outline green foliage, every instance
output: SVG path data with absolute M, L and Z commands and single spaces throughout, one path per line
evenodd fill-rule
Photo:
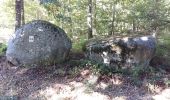
M 126 72 L 127 73 L 123 75 L 127 75 L 131 77 L 130 80 L 133 85 L 140 86 L 143 84 L 143 80 L 149 78 L 157 72 L 155 68 L 154 70 L 154 68 L 150 66 L 146 67 L 138 66 L 134 66 L 136 67 L 131 68 L 131 70 L 129 70 Z
M 101 0 L 97 1 L 99 0 L 94 0 L 93 3 L 93 26 L 94 34 L 97 35 L 106 35 L 109 33 L 113 26 L 112 25 L 112 21 L 114 24 L 114 32 L 118 34 L 122 33 L 126 33 L 127 34 L 129 30 L 140 31 L 144 31 L 152 29 L 153 27 L 157 27 L 157 26 L 161 28 L 161 30 L 170 28 L 169 27 L 170 13 L 170 5 L 169 7 L 170 2 L 166 0 L 157 1 L 155 0 L 139 0 L 131 1 L 123 0 L 125 1 Z M 84 36 L 87 32 L 87 8 L 88 4 L 87 0 L 33 0 L 24 0 L 25 12 L 25 17 L 26 23 L 33 20 L 41 19 L 49 21 L 64 29 L 68 34 L 72 39 L 74 35 L 78 37 L 82 35 Z M 8 27 L 13 28 L 15 23 L 15 10 L 14 1 L 16 0 L 5 0 L 4 3 L 1 8 L 1 12 L 0 16 L 2 16 L 0 22 L 0 24 L 4 24 L 3 25 Z M 140 34 L 140 32 L 131 32 L 134 33 Z M 114 16 L 114 21 L 113 18 L 113 14 Z
M 84 35 L 77 37 L 78 36 L 73 36 L 72 40 L 73 42 L 72 47 L 72 51 L 75 52 L 82 52 L 83 48 L 84 45 L 87 40 L 85 35 Z
M 128 0 L 122 1 L 118 1 L 100 0 L 102 1 L 95 0 L 97 1 L 93 1 L 93 28 L 95 32 L 93 32 L 97 35 L 107 35 L 110 31 L 113 26 L 112 25 L 112 21 L 114 24 L 114 32 L 119 33 L 128 33 L 126 32 L 127 30 L 140 31 L 149 30 L 155 28 L 155 27 L 159 27 L 163 29 L 167 29 L 169 26 L 167 23 L 168 20 L 170 20 L 169 13 L 170 6 L 168 5 L 170 2 L 169 2 L 165 0 L 158 1 L 154 0 L 144 0 L 126 1 Z M 86 8 L 87 10 L 88 3 L 87 1 L 75 0 L 64 0 L 60 1 L 56 0 L 44 0 L 46 1 L 42 3 L 49 13 L 51 15 L 56 19 L 55 23 L 66 30 L 68 34 L 75 34 L 82 35 L 82 30 L 84 34 L 87 29 L 87 25 L 86 21 L 87 15 Z M 114 15 L 114 19 L 113 21 L 113 17 Z
M 73 67 L 69 69 L 69 74 L 73 77 L 77 76 L 78 75 L 85 69 L 86 69 L 90 70 L 91 74 L 96 75 L 100 75 L 98 76 L 102 75 L 111 76 L 116 74 L 126 77 L 128 77 L 128 80 L 132 85 L 139 86 L 143 85 L 143 80 L 145 79 L 149 79 L 149 82 L 153 84 L 156 84 L 151 82 L 153 82 L 161 80 L 162 78 L 159 74 L 161 73 L 160 70 L 158 70 L 152 67 L 148 66 L 149 67 L 136 66 L 132 68 L 128 69 L 118 69 L 111 67 L 109 67 L 105 65 L 96 63 L 88 60 L 82 59 L 83 60 L 71 61 L 70 64 L 74 66 Z M 166 83 L 169 84 L 168 82 L 169 82 L 167 79 Z M 89 85 L 91 85 L 90 83 Z M 88 83 L 87 84 L 88 86 Z
M 5 53 L 7 48 L 6 44 L 0 43 L 0 56 L 4 55 Z
M 159 38 L 158 41 L 156 53 L 157 56 L 165 57 L 170 59 L 170 53 L 169 55 L 170 49 L 170 34 L 164 33 L 165 34 L 162 33 Z
M 32 20 L 36 20 L 40 19 L 49 21 L 53 22 L 56 21 L 52 18 L 54 17 L 49 16 L 48 13 L 45 8 L 41 5 L 38 4 L 40 3 L 36 0 L 24 0 L 25 17 L 25 21 L 26 23 L 32 21 Z M 14 29 L 15 21 L 15 0 L 4 0 L 2 4 L 1 5 L 1 10 L 0 8 L 1 13 L 0 14 L 1 18 L 0 21 L 0 25 L 3 25 L 2 29 L 3 28 L 5 28 Z
M 80 60 L 71 60 L 68 62 L 67 62 L 71 67 L 70 66 L 68 70 L 68 74 L 69 74 L 73 77 L 79 74 L 82 70 L 87 69 L 88 69 L 92 72 L 90 73 L 97 74 L 106 75 L 110 75 L 114 73 L 115 73 L 114 69 L 109 67 L 102 64 L 98 64 L 94 62 L 84 59 Z
M 94 74 L 108 75 L 109 76 L 115 73 L 121 73 L 121 71 L 112 67 L 107 66 L 103 64 L 99 64 L 95 62 L 87 60 L 81 60 L 79 63 L 79 67 L 77 68 L 86 68 L 91 70 L 93 74 Z

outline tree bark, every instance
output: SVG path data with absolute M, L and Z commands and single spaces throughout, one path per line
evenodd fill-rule
M 115 21 L 115 2 L 113 2 L 112 11 L 112 20 L 111 27 L 111 31 L 109 35 L 114 35 L 114 31 L 115 27 L 114 23 Z
M 136 26 L 134 18 L 132 22 L 133 28 L 133 32 L 136 32 Z
M 16 31 L 21 25 L 21 0 L 15 0 L 15 6 L 16 16 L 15 29 Z
M 69 10 L 68 13 L 68 15 L 67 15 L 70 19 L 69 23 L 71 24 L 69 24 L 70 26 L 69 30 L 72 35 L 73 33 L 73 28 L 74 30 L 73 26 L 72 17 L 71 18 L 72 11 Z M 69 9 L 70 7 L 71 9 L 70 0 L 68 0 Z
M 88 39 L 92 38 L 93 37 L 93 33 L 92 35 L 93 31 L 92 22 L 93 21 L 92 18 L 92 0 L 88 0 L 88 14 L 87 19 L 88 33 Z
M 94 6 L 93 11 L 93 16 L 94 14 L 93 19 L 93 33 L 91 34 L 95 35 L 93 34 L 97 34 L 96 25 L 97 27 L 97 18 L 96 20 L 97 14 L 96 12 L 97 6 L 96 2 L 97 4 L 97 0 L 94 0 L 93 5 Z
M 22 0 L 15 0 L 15 6 L 16 16 L 15 29 L 16 30 L 20 27 L 22 27 L 20 26 L 25 24 L 24 10 L 24 1 Z
M 22 18 L 21 22 L 22 20 L 22 25 L 26 24 L 25 23 L 25 19 L 24 10 L 24 0 L 21 0 L 21 20 Z

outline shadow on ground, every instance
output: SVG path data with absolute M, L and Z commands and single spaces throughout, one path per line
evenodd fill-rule
M 143 83 L 139 86 L 135 85 L 131 80 L 131 77 L 120 74 L 115 74 L 110 76 L 95 74 L 93 74 L 91 70 L 86 67 L 82 67 L 75 71 L 75 70 L 80 65 L 75 61 L 83 58 L 82 54 L 77 55 L 73 54 L 72 55 L 74 61 L 59 65 L 55 65 L 50 68 L 22 68 L 15 66 L 11 67 L 5 63 L 5 57 L 0 57 L 0 96 L 14 96 L 18 99 L 36 99 L 47 100 L 45 99 L 52 100 L 107 100 L 151 100 L 164 97 L 167 100 L 168 96 L 161 95 L 164 90 L 169 91 L 168 88 L 169 85 L 163 85 L 154 84 L 157 82 L 155 78 L 153 83 L 149 79 L 135 80 Z M 159 78 L 159 79 L 164 80 L 169 80 L 169 74 L 165 74 L 167 75 Z

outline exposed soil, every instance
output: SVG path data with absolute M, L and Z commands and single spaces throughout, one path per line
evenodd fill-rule
M 149 79 L 143 79 L 138 81 L 142 81 L 142 85 L 139 86 L 135 85 L 130 80 L 132 79 L 128 76 L 124 76 L 117 74 L 110 76 L 100 75 L 96 75 L 92 74 L 90 69 L 86 68 L 82 68 L 79 72 L 74 75 L 70 74 L 68 70 L 72 67 L 72 65 L 66 64 L 59 65 L 55 65 L 45 69 L 43 68 L 20 68 L 16 66 L 11 66 L 5 62 L 5 57 L 0 57 L 0 99 L 6 100 L 7 98 L 10 100 L 21 100 L 25 99 L 32 100 L 38 100 L 36 99 L 43 100 L 155 100 L 166 100 L 170 100 L 170 90 L 169 85 L 155 80 L 155 84 L 149 83 Z M 160 80 L 170 80 L 170 74 L 166 73 Z M 76 59 L 76 55 L 72 54 L 75 60 L 80 59 L 84 56 L 80 54 Z M 58 66 L 62 66 L 64 70 L 59 70 Z M 13 99 L 9 98 L 12 97 Z

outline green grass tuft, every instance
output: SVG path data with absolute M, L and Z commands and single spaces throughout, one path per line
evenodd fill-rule
M 4 55 L 7 49 L 7 45 L 2 43 L 0 43 L 0 56 Z

